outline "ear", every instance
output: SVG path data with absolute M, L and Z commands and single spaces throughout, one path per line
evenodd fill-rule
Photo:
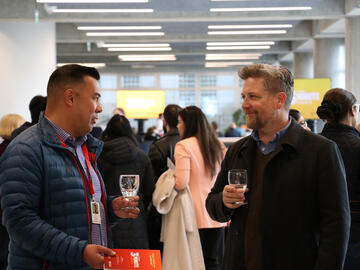
M 355 117 L 356 115 L 355 108 L 353 107 L 351 107 L 351 110 L 349 112 L 351 116 Z
M 73 89 L 69 88 L 64 91 L 64 96 L 63 94 L 64 101 L 66 105 L 66 106 L 70 107 L 73 106 L 74 102 L 74 93 Z
M 277 92 L 276 108 L 279 109 L 283 107 L 286 101 L 286 99 L 287 97 L 285 92 L 279 92 L 278 94 Z

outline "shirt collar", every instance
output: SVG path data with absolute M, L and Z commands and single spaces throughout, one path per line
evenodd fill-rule
M 87 139 L 87 136 L 78 137 L 76 138 L 72 136 L 64 130 L 51 121 L 51 120 L 44 115 L 44 117 L 54 129 L 59 137 L 68 145 L 72 147 L 75 147 L 79 145 L 81 146 Z
M 274 139 L 271 141 L 266 145 L 260 139 L 257 130 L 253 130 L 252 134 L 251 132 L 251 137 L 255 140 L 260 150 L 263 154 L 268 154 L 275 150 L 275 149 L 283 135 L 285 134 L 289 127 L 291 123 L 292 119 L 290 118 L 288 119 L 290 120 L 288 123 L 284 128 L 278 131 L 275 135 Z

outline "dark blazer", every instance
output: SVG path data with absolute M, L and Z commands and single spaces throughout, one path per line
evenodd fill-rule
M 360 133 L 354 128 L 347 125 L 336 123 L 326 123 L 321 134 L 327 138 L 334 141 L 339 148 L 343 159 L 346 172 L 346 178 L 347 182 L 351 213 L 351 221 L 350 242 L 360 242 L 360 165 Z
M 114 248 L 137 249 L 145 249 L 149 248 L 146 222 L 146 209 L 151 200 L 154 188 L 153 175 L 150 160 L 142 150 L 130 139 L 126 137 L 120 137 L 104 143 L 104 147 L 98 161 L 98 166 L 104 181 L 105 187 L 108 194 L 119 196 L 121 193 L 119 185 L 119 178 L 121 174 L 138 174 L 140 177 L 139 189 L 138 194 L 140 198 L 139 203 L 140 213 L 136 219 L 121 219 L 116 225 L 111 228 L 113 244 Z
M 343 162 L 336 144 L 320 136 L 305 130 L 293 120 L 289 128 L 281 139 L 264 171 L 262 209 L 260 220 L 262 236 L 262 252 L 263 270 L 341 270 L 343 264 L 348 241 L 350 220 L 348 199 Z M 231 220 L 226 246 L 222 269 L 227 270 L 244 270 L 244 235 L 248 206 L 244 205 L 234 210 L 230 210 L 223 205 L 222 194 L 224 187 L 228 183 L 227 176 L 228 170 L 234 168 L 244 168 L 248 170 L 249 182 L 247 196 L 251 197 L 252 183 L 252 178 L 255 169 L 254 164 L 257 145 L 250 135 L 230 146 L 223 162 L 215 184 L 206 201 L 207 210 L 212 218 L 222 222 Z

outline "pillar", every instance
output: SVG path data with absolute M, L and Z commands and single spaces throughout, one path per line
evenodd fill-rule
M 0 111 L 0 117 L 9 113 L 16 113 L 22 115 L 26 120 L 31 121 L 30 114 L 28 107 L 31 98 L 36 95 L 46 95 L 46 88 L 48 79 L 50 75 L 56 67 L 56 46 L 55 23 L 16 22 L 0 22 L 0 80 L 1 84 L 0 89 L 0 98 L 1 102 Z
M 311 79 L 315 76 L 314 75 L 313 56 L 312 53 L 294 53 L 294 77 L 297 79 Z

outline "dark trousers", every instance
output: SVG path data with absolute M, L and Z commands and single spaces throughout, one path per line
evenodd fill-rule
M 349 243 L 349 244 L 346 257 L 344 266 L 344 270 L 359 270 L 360 268 L 360 243 L 358 242 L 359 243 L 353 242 L 355 243 Z
M 200 241 L 201 241 L 202 249 L 206 270 L 220 270 L 224 252 L 225 230 L 225 228 L 208 228 L 204 229 L 199 229 Z

